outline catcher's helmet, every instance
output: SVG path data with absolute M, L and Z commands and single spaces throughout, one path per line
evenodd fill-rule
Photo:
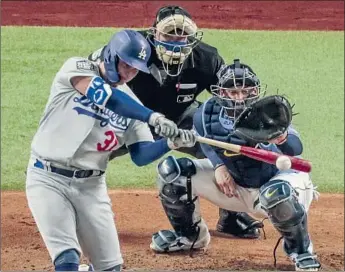
M 173 76 L 177 76 L 181 73 L 184 62 L 191 53 L 194 47 L 199 43 L 202 38 L 203 34 L 197 27 L 190 14 L 184 9 L 182 7 L 169 5 L 163 7 L 158 10 L 153 26 L 148 32 L 148 36 L 149 40 L 156 49 L 157 57 L 161 60 L 163 68 L 168 75 Z
M 119 75 L 117 69 L 118 59 L 120 59 L 127 64 L 137 69 L 146 73 L 150 73 L 147 64 L 151 54 L 151 48 L 149 44 L 145 38 L 138 32 L 133 30 L 123 30 L 114 34 L 104 51 L 104 63 L 107 79 L 109 82 L 115 83 L 120 80 Z
M 235 118 L 243 109 L 260 96 L 261 92 L 261 87 L 259 78 L 256 75 L 251 67 L 245 64 L 241 63 L 239 59 L 235 59 L 233 64 L 229 65 L 223 65 L 220 69 L 217 74 L 218 80 L 217 85 L 212 85 L 210 86 L 212 94 L 216 97 L 217 103 L 226 109 L 229 116 Z

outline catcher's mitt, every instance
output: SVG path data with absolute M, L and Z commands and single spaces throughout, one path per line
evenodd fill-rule
M 234 124 L 235 133 L 243 139 L 252 142 L 266 142 L 276 138 L 283 134 L 288 128 L 291 122 L 293 114 L 292 113 L 292 107 L 287 99 L 280 95 L 273 95 L 264 97 L 252 103 L 239 115 Z

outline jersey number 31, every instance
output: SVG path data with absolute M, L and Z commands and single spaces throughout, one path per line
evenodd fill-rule
M 118 144 L 118 140 L 114 132 L 115 131 L 109 130 L 104 133 L 106 137 L 106 138 L 103 143 L 97 143 L 97 150 L 101 152 L 108 151 L 110 151 L 115 148 Z

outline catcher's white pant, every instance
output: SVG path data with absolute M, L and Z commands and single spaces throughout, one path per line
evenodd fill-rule
M 64 251 L 70 249 L 74 249 L 88 257 L 96 270 L 102 270 L 110 268 L 123 263 L 123 259 L 120 250 L 117 230 L 115 225 L 111 202 L 107 192 L 107 188 L 104 175 L 100 177 L 80 178 L 69 178 L 41 169 L 33 167 L 35 160 L 32 156 L 27 169 L 26 193 L 28 204 L 51 258 L 53 262 Z
M 267 217 L 267 213 L 257 204 L 254 208 L 254 203 L 257 202 L 259 195 L 259 189 L 249 188 L 245 188 L 237 185 L 237 190 L 239 197 L 232 197 L 230 198 L 221 192 L 218 188 L 216 184 L 214 172 L 211 162 L 207 159 L 202 159 L 193 161 L 196 167 L 196 174 L 192 178 L 192 187 L 193 195 L 197 195 L 206 199 L 221 208 L 234 211 L 250 213 L 258 217 Z M 302 172 L 296 173 L 279 173 L 270 180 L 278 179 L 288 181 L 294 189 L 295 188 L 299 195 L 298 196 L 299 203 L 302 204 L 307 212 L 313 200 L 315 190 L 309 174 Z
M 196 170 L 196 174 L 192 176 L 192 195 L 202 197 L 221 208 L 227 210 L 250 213 L 257 217 L 268 217 L 267 213 L 262 209 L 258 200 L 259 196 L 259 188 L 245 188 L 237 185 L 237 190 L 239 197 L 229 197 L 222 193 L 217 187 L 213 167 L 211 163 L 208 159 L 193 160 Z M 300 204 L 304 206 L 307 213 L 314 196 L 315 189 L 310 178 L 309 174 L 303 172 L 291 173 L 282 172 L 273 177 L 271 180 L 279 179 L 289 182 L 294 189 L 298 192 L 298 200 Z M 195 210 L 193 214 L 193 222 L 198 224 L 201 231 L 199 236 L 193 248 L 200 248 L 207 247 L 210 242 L 210 236 L 206 222 L 201 218 L 199 198 L 194 201 L 195 206 Z M 168 247 L 169 252 L 180 250 L 188 250 L 193 242 L 186 238 L 180 237 L 171 243 Z M 186 186 L 186 177 L 181 177 L 174 182 L 176 186 Z M 153 241 L 150 246 L 154 250 L 158 252 L 163 251 L 156 242 Z M 164 183 L 158 182 L 160 190 Z M 312 243 L 310 250 L 312 253 Z

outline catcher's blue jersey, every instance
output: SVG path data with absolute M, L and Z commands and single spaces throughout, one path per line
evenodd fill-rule
M 207 101 L 199 108 L 194 117 L 194 127 L 197 133 L 201 136 L 225 142 L 259 148 L 267 150 L 294 156 L 301 154 L 302 150 L 298 150 L 297 146 L 302 146 L 298 134 L 294 129 L 290 128 L 287 142 L 278 147 L 274 144 L 264 143 L 249 143 L 239 137 L 234 133 L 233 126 L 233 119 L 228 117 L 225 110 L 217 104 L 215 99 L 212 98 Z M 278 173 L 278 170 L 275 165 L 270 164 L 252 159 L 245 156 L 233 153 L 224 149 L 203 144 L 200 145 L 205 155 L 212 163 L 215 167 L 220 164 L 225 164 L 236 183 L 243 187 L 258 188 Z M 295 170 L 286 170 L 290 172 Z

